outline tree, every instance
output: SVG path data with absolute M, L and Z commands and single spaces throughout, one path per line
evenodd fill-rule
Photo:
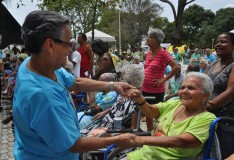
M 206 46 L 207 44 L 205 40 L 206 38 L 205 39 L 201 39 L 201 36 L 203 36 L 199 34 L 202 27 L 205 28 L 205 26 L 212 25 L 215 17 L 215 14 L 210 10 L 206 10 L 202 7 L 198 5 L 194 4 L 184 11 L 183 22 L 183 29 L 182 34 L 183 38 L 183 42 L 186 42 L 187 45 L 194 46 Z M 209 26 L 208 28 L 210 28 Z
M 221 9 L 216 12 L 216 16 L 214 20 L 214 25 L 218 33 L 217 34 L 217 35 L 223 32 L 228 32 L 232 30 L 234 26 L 234 9 L 233 7 L 231 8 L 231 7 L 229 8 Z
M 159 0 L 162 2 L 168 3 L 170 6 L 172 10 L 174 16 L 175 24 L 174 32 L 175 36 L 174 37 L 174 41 L 172 43 L 177 46 L 181 45 L 181 36 L 182 24 L 182 20 L 185 6 L 189 4 L 194 1 L 196 0 L 178 0 L 178 3 L 177 14 L 175 8 L 173 4 L 170 0 Z
M 44 0 L 39 6 L 41 10 L 45 9 L 55 11 L 67 16 L 70 18 L 73 30 L 73 34 L 75 38 L 76 36 L 77 31 L 82 32 L 86 32 L 92 29 L 94 32 L 94 29 L 98 21 L 102 14 L 102 12 L 107 6 L 107 2 L 109 5 L 115 2 L 116 0 L 109 1 L 91 0 L 52 0 L 54 1 L 48 0 Z M 94 35 L 92 35 L 92 40 L 94 37 Z
M 136 1 L 129 0 L 125 0 L 122 5 L 121 11 L 121 37 L 123 45 L 123 48 L 127 47 L 127 43 L 131 44 L 132 48 L 139 47 L 141 44 L 142 38 L 146 36 L 147 33 L 150 25 L 152 27 L 156 26 L 160 27 L 162 22 L 159 19 L 159 15 L 162 9 L 161 8 L 158 4 L 152 2 L 152 0 L 134 0 Z M 118 37 L 119 33 L 118 31 L 119 27 L 118 22 L 119 12 L 116 7 L 114 8 L 109 8 L 109 9 L 105 11 L 99 25 L 100 29 L 109 33 L 115 36 L 116 37 Z

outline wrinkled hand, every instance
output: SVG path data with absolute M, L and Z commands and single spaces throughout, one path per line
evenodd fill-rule
M 123 97 L 126 97 L 127 94 L 130 89 L 134 89 L 135 87 L 132 86 L 125 82 L 115 82 L 114 85 L 115 85 L 114 90 L 121 94 Z
M 93 116 L 92 120 L 94 120 L 102 118 L 106 115 L 105 112 L 100 112 L 98 113 L 94 116 Z
M 127 148 L 135 147 L 136 145 L 135 141 L 134 140 L 136 136 L 136 135 L 128 133 L 124 134 L 122 134 L 118 136 L 114 137 L 117 138 L 116 146 L 117 145 L 119 146 L 117 147 L 124 148 L 122 149 Z
M 156 87 L 158 87 L 165 82 L 164 79 L 155 79 L 151 80 L 154 82 L 154 87 L 158 88 Z
M 132 99 L 137 98 L 141 98 L 142 96 L 142 94 L 140 90 L 136 89 L 130 89 L 127 94 L 128 99 L 129 98 L 134 98 Z

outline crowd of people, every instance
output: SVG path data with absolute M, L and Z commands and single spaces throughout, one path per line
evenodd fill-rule
M 47 159 L 78 159 L 80 153 L 86 152 L 115 144 L 123 148 L 138 147 L 139 149 L 126 155 L 128 160 L 173 159 L 194 158 L 201 152 L 208 137 L 210 123 L 217 117 L 224 116 L 234 118 L 234 33 L 224 32 L 219 35 L 214 46 L 215 54 L 211 53 L 211 49 L 202 50 L 198 48 L 191 50 L 188 46 L 184 46 L 184 53 L 180 53 L 177 47 L 170 53 L 160 46 L 166 35 L 159 29 L 150 29 L 147 35 L 148 52 L 144 55 L 140 50 L 134 53 L 129 52 L 119 54 L 109 49 L 107 44 L 99 39 L 89 43 L 84 32 L 78 35 L 77 40 L 73 39 L 69 19 L 55 12 L 47 11 L 33 11 L 26 17 L 22 27 L 22 37 L 25 49 L 20 50 L 15 46 L 6 50 L 5 57 L 0 57 L 0 67 L 3 77 L 2 81 L 7 83 L 2 93 L 13 99 L 13 116 L 15 131 L 14 155 L 16 160 Z M 121 134 L 117 136 L 107 136 L 100 138 L 97 135 L 113 128 L 114 118 L 121 117 L 123 128 L 136 129 L 137 114 L 140 110 L 146 118 L 147 130 L 152 132 L 151 136 L 139 136 L 129 133 Z M 220 143 L 223 160 L 234 153 L 234 148 L 232 144 L 234 140 L 234 124 L 227 122 L 221 122 L 217 128 L 217 133 Z M 76 113 L 77 107 L 74 103 L 71 95 L 78 92 L 86 92 L 85 101 L 91 105 L 89 110 Z M 187 66 L 186 73 L 181 71 L 183 66 Z M 150 99 L 144 99 L 148 96 L 154 97 Z M 3 38 L 0 34 L 0 45 Z

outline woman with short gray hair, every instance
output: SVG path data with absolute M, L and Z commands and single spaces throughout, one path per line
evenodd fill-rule
M 210 123 L 216 118 L 215 115 L 207 111 L 207 102 L 211 93 L 213 89 L 213 84 L 211 79 L 206 75 L 202 73 L 194 72 L 190 72 L 183 81 L 180 89 L 178 93 L 180 98 L 181 99 L 173 100 L 171 99 L 167 101 L 162 103 L 152 104 L 147 103 L 145 99 L 142 95 L 141 90 L 133 89 L 128 92 L 128 96 L 133 98 L 134 102 L 138 103 L 139 108 L 145 115 L 156 119 L 154 128 L 151 133 L 151 136 L 143 136 L 136 137 L 135 142 L 138 146 L 142 146 L 141 148 L 135 151 L 131 152 L 127 155 L 128 160 L 155 159 L 159 160 L 164 159 L 193 159 L 199 155 L 205 146 L 205 144 L 209 136 Z
M 101 138 L 86 138 L 80 137 L 80 132 L 79 123 L 77 119 L 75 107 L 71 100 L 70 91 L 88 92 L 97 91 L 108 91 L 113 90 L 125 95 L 128 90 L 133 87 L 126 83 L 122 82 L 107 82 L 97 81 L 85 78 L 76 78 L 63 68 L 66 64 L 68 54 L 71 50 L 72 44 L 70 41 L 72 33 L 69 19 L 55 12 L 43 10 L 44 11 L 34 11 L 28 14 L 22 26 L 22 37 L 26 49 L 32 56 L 27 58 L 19 67 L 15 85 L 13 105 L 13 115 L 15 131 L 15 136 L 14 155 L 16 160 L 32 160 L 30 159 L 45 160 L 55 159 L 58 160 L 77 160 L 79 156 L 79 152 L 86 152 L 107 146 L 114 143 L 123 147 L 131 147 L 136 144 L 131 141 L 136 135 L 128 134 L 121 135 L 117 137 Z
M 150 49 L 146 54 L 146 57 L 144 65 L 144 72 L 145 76 L 144 81 L 142 87 L 142 92 L 144 96 L 152 96 L 156 98 L 148 100 L 147 101 L 148 103 L 153 104 L 160 102 L 162 102 L 164 98 L 165 88 L 165 82 L 175 75 L 179 70 L 179 66 L 178 65 L 173 59 L 167 51 L 163 49 L 160 45 L 165 37 L 164 33 L 160 29 L 154 28 L 156 29 L 150 29 L 148 33 L 147 43 Z M 150 132 L 153 128 L 153 120 L 150 118 L 148 118 L 146 116 L 147 128 Z M 172 68 L 171 72 L 164 77 L 164 73 L 168 64 Z
M 97 123 L 95 120 L 93 125 L 90 125 L 81 130 L 82 135 L 83 134 L 87 134 L 90 136 L 97 136 L 95 135 L 102 133 L 100 132 L 105 132 L 106 129 L 110 129 L 114 127 L 113 120 L 114 122 L 114 118 L 122 118 L 122 128 L 128 128 L 135 129 L 137 126 L 137 119 L 138 107 L 135 102 L 132 99 L 124 97 L 120 95 L 119 95 L 116 102 L 107 110 L 99 113 L 95 115 L 93 119 L 96 120 L 103 118 Z M 140 89 L 144 78 L 144 74 L 143 69 L 141 69 L 138 65 L 134 64 L 123 66 L 125 67 L 121 69 L 121 81 L 127 82 L 133 86 L 139 89 Z
M 201 79 L 202 83 L 201 82 L 202 88 L 203 88 L 205 93 L 209 94 L 209 98 L 212 94 L 214 86 L 213 82 L 210 77 L 205 74 L 197 72 L 190 72 L 188 73 L 187 73 L 184 79 L 187 79 L 189 77 L 195 77 Z
M 139 65 L 135 64 L 130 64 L 132 65 L 126 65 L 122 68 L 120 69 L 122 81 L 123 79 L 126 83 L 127 82 L 133 86 L 139 89 L 141 88 L 144 78 L 144 72 L 143 70 Z

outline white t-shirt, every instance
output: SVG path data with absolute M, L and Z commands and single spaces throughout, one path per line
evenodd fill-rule
M 79 52 L 78 51 L 74 51 L 72 54 L 72 61 L 76 63 L 76 65 L 74 67 L 72 72 L 75 77 L 78 78 L 80 77 L 80 70 L 81 56 Z

